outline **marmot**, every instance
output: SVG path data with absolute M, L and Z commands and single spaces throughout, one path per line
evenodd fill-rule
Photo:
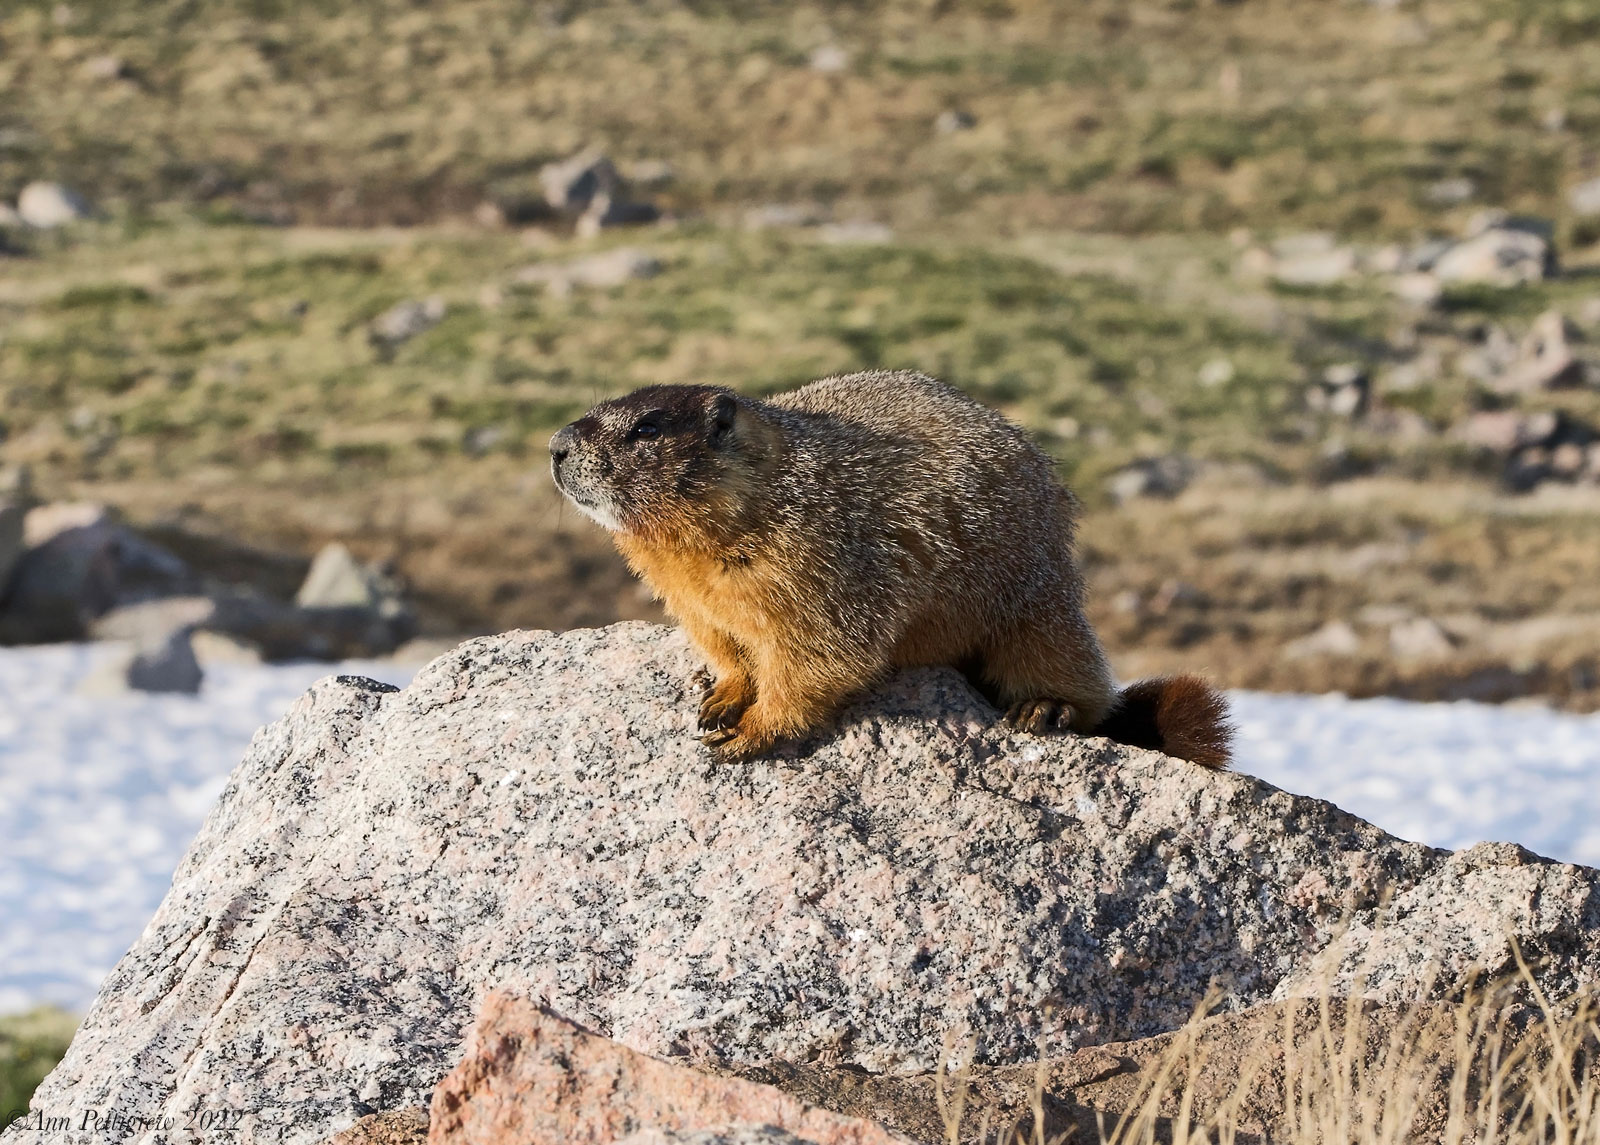
M 1210 767 L 1227 766 L 1231 734 L 1222 697 L 1203 680 L 1189 675 L 1143 681 L 1119 692 L 1101 645 L 1083 613 L 1084 583 L 1072 549 L 1077 500 L 1055 477 L 1052 462 L 1014 424 L 954 388 L 920 373 L 876 371 L 825 378 L 762 402 L 708 385 L 656 385 L 600 404 L 551 438 L 552 471 L 557 486 L 580 510 L 612 532 L 616 545 L 708 659 L 717 676 L 699 710 L 705 741 L 726 758 L 744 758 L 823 725 L 848 700 L 901 666 L 956 666 L 1020 728 L 1035 733 L 1069 730 L 1159 750 Z

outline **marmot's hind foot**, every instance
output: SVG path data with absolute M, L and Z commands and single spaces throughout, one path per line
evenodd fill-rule
M 1074 717 L 1074 712 L 1070 704 L 1054 699 L 1043 698 L 1018 702 L 1011 706 L 1006 713 L 1006 721 L 1020 730 L 1033 734 L 1042 735 L 1069 731 Z

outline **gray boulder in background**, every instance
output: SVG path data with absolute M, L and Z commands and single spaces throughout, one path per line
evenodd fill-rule
M 198 579 L 183 561 L 116 520 L 104 506 L 88 502 L 47 504 L 30 509 L 24 518 L 24 550 L 0 599 L 0 643 L 39 643 L 83 639 L 96 619 L 122 604 L 195 591 Z
M 64 1060 L 37 1091 L 34 1107 L 179 1117 L 197 1108 L 247 1109 L 239 1142 L 315 1143 L 369 1113 L 421 1105 L 458 1056 L 462 1034 L 487 991 L 503 985 L 645 1054 L 744 1063 L 824 1059 L 873 1071 L 911 1072 L 936 1065 L 947 1034 L 970 1031 L 982 1064 L 1176 1029 L 1213 987 L 1229 1010 L 1335 987 L 1395 999 L 1448 991 L 1472 969 L 1509 970 L 1515 942 L 1553 996 L 1600 983 L 1600 871 L 1543 861 L 1515 847 L 1487 844 L 1454 855 L 1396 839 L 1322 801 L 1291 796 L 1259 781 L 1088 738 L 1016 735 L 953 671 L 903 673 L 819 739 L 752 763 L 716 766 L 694 736 L 702 666 L 676 630 L 636 623 L 567 633 L 517 632 L 467 642 L 431 663 L 404 692 L 351 676 L 323 680 L 255 739 L 179 868 L 159 912 L 105 983 Z

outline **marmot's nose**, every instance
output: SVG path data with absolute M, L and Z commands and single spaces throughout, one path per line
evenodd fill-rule
M 558 465 L 567 457 L 577 443 L 578 439 L 578 433 L 575 424 L 569 424 L 556 433 L 552 438 L 549 444 L 549 449 L 554 463 Z

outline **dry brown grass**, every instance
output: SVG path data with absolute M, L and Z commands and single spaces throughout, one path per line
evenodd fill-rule
M 1269 1141 L 1289 1145 L 1402 1145 L 1413 1142 L 1465 1145 L 1575 1145 L 1600 1140 L 1600 1074 L 1594 1069 L 1600 1042 L 1600 1008 L 1592 995 L 1554 1000 L 1543 993 L 1520 958 L 1517 981 L 1470 991 L 1458 1003 L 1385 1007 L 1329 996 L 1259 1010 L 1278 1020 L 1223 1027 L 1202 1008 L 1186 1027 L 1162 1039 L 1120 1083 L 1072 1092 L 1055 1084 L 1053 1062 L 1039 1062 L 1026 1115 L 1018 1125 L 992 1126 L 987 1108 L 972 1114 L 972 1073 L 957 1044 L 947 1048 L 948 1065 L 935 1092 L 947 1144 L 1052 1145 L 1066 1141 L 1097 1141 L 1104 1145 L 1218 1145 Z

